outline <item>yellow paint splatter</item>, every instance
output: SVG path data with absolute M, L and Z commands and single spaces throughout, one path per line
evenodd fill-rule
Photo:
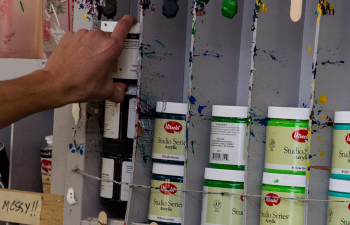
M 335 111 L 338 111 L 338 106 L 337 104 Z
M 310 147 L 311 146 L 307 146 L 307 151 L 309 151 Z
M 262 6 L 262 10 L 263 12 L 267 12 L 268 10 L 266 6 L 266 2 L 264 2 Z
M 311 164 L 309 160 L 307 163 L 308 168 L 309 166 L 310 168 L 310 164 Z
M 323 94 L 319 95 L 319 98 L 317 99 L 319 103 L 323 104 L 326 103 L 327 105 L 328 101 L 327 97 Z
M 307 47 L 309 51 L 309 55 L 311 55 L 311 47 L 309 46 Z
M 276 10 L 275 13 L 276 14 L 277 14 Z
M 307 176 L 309 181 L 310 176 L 310 172 L 309 171 L 307 173 L 308 175 Z
M 319 150 L 320 157 L 322 160 L 323 152 L 322 150 Z
M 321 115 L 322 118 L 329 122 L 334 122 L 331 120 L 332 119 L 323 115 Z
M 318 136 L 318 140 L 321 140 L 323 138 L 320 136 Z
M 313 82 L 313 87 L 315 87 L 315 82 Z
M 84 19 L 87 19 L 87 15 L 85 13 L 83 16 Z

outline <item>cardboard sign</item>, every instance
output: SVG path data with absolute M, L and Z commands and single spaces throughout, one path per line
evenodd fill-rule
M 42 206 L 42 197 L 39 195 L 26 194 L 15 192 L 4 191 L 0 189 L 0 221 L 4 221 L 25 224 L 36 225 L 40 225 L 40 217 Z

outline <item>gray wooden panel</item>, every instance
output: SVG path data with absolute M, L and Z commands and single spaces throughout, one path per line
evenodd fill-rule
M 350 44 L 348 40 L 350 36 L 350 28 L 345 24 L 350 18 L 348 11 L 350 7 L 347 1 L 343 0 L 335 2 L 329 2 L 334 5 L 335 15 L 326 15 L 321 17 L 321 22 L 317 60 L 317 71 L 315 89 L 315 109 L 314 107 L 315 118 L 321 125 L 313 125 L 313 129 L 314 133 L 312 137 L 311 154 L 313 157 L 311 159 L 310 185 L 310 198 L 315 199 L 327 199 L 328 195 L 328 189 L 332 156 L 333 131 L 331 123 L 327 125 L 327 117 L 334 121 L 334 112 L 338 110 L 341 111 L 350 111 L 350 101 L 348 91 L 350 86 L 349 75 L 350 66 L 349 63 L 350 58 L 349 54 Z M 309 202 L 309 224 L 314 225 L 325 225 L 327 218 L 327 203 L 323 202 Z M 316 99 L 320 99 L 320 95 L 325 95 L 328 102 L 323 103 Z M 344 63 L 331 64 L 338 61 L 344 61 Z
M 188 16 L 188 1 L 179 1 L 179 10 L 175 18 L 167 19 L 162 13 L 162 7 L 163 1 L 152 1 L 152 6 L 144 12 L 143 37 L 143 47 L 140 94 L 140 106 L 139 110 L 140 124 L 142 131 L 141 135 L 137 140 L 136 149 L 134 149 L 134 166 L 133 183 L 139 184 L 150 185 L 151 179 L 152 160 L 151 158 L 153 139 L 154 116 L 156 101 L 183 102 L 183 95 L 185 55 L 189 51 L 185 49 L 186 43 L 187 16 Z M 133 188 L 130 203 L 129 213 L 127 222 L 147 222 L 148 215 L 149 195 L 150 189 Z
M 257 50 L 255 58 L 255 68 L 254 79 L 252 89 L 252 105 L 251 114 L 253 123 L 251 129 L 248 168 L 248 181 L 247 179 L 248 194 L 261 194 L 262 181 L 262 177 L 264 166 L 266 128 L 264 124 L 266 120 L 268 106 L 297 107 L 299 98 L 299 87 L 302 49 L 304 20 L 305 12 L 298 22 L 292 22 L 290 18 L 290 7 L 286 2 L 269 0 L 265 2 L 269 11 L 263 12 L 259 15 L 257 32 Z M 248 197 L 247 206 L 247 224 L 259 224 L 260 216 L 260 198 Z M 305 0 L 303 7 L 305 10 Z
M 190 97 L 190 115 L 188 141 L 188 160 L 187 164 L 185 185 L 186 189 L 195 190 L 202 190 L 204 182 L 204 171 L 205 167 L 209 167 L 209 157 L 210 135 L 212 105 L 235 105 L 237 97 L 237 84 L 239 65 L 239 61 L 241 42 L 241 33 L 244 28 L 250 31 L 251 24 L 245 23 L 242 26 L 244 7 L 244 0 L 238 0 L 238 12 L 232 20 L 226 18 L 221 15 L 221 5 L 214 2 L 209 2 L 205 7 L 205 14 L 202 16 L 197 16 L 195 42 L 195 50 L 193 54 L 193 68 L 192 93 Z M 185 196 L 183 224 L 200 224 L 201 219 L 202 197 L 201 193 L 190 193 L 186 192 Z M 247 69 L 247 76 L 249 76 L 249 65 Z M 249 48 L 247 53 L 250 54 Z

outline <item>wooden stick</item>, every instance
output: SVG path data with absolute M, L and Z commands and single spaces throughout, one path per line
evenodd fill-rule
M 291 4 L 290 15 L 292 21 L 295 22 L 299 21 L 301 17 L 302 13 L 302 8 L 303 0 L 291 0 Z
M 107 225 L 107 216 L 105 212 L 103 211 L 101 211 L 98 217 L 98 221 L 99 225 Z

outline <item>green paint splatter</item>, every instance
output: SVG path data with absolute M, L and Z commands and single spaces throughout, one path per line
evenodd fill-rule
M 193 36 L 195 34 L 195 30 L 196 22 L 194 20 L 193 25 L 192 32 Z
M 51 1 L 47 3 L 51 5 L 51 3 L 53 7 L 57 9 L 57 13 L 63 13 L 63 9 L 62 11 L 61 5 L 60 7 L 57 3 Z
M 22 2 L 20 0 L 20 4 L 23 12 L 24 12 L 24 8 Z
M 191 81 L 193 81 L 193 77 L 194 78 L 192 73 L 190 79 L 191 77 Z
M 279 180 L 277 179 L 273 181 L 275 182 L 273 183 L 279 183 Z
M 195 141 L 191 141 L 192 152 L 194 155 L 194 144 L 197 142 Z
M 194 129 L 194 124 L 192 122 L 192 126 Z
M 164 44 L 159 41 L 160 40 L 155 40 L 156 42 L 163 46 L 163 48 L 165 48 Z
M 223 16 L 231 20 L 238 11 L 237 6 L 237 1 L 235 0 L 225 0 L 222 2 L 222 6 L 221 11 Z

